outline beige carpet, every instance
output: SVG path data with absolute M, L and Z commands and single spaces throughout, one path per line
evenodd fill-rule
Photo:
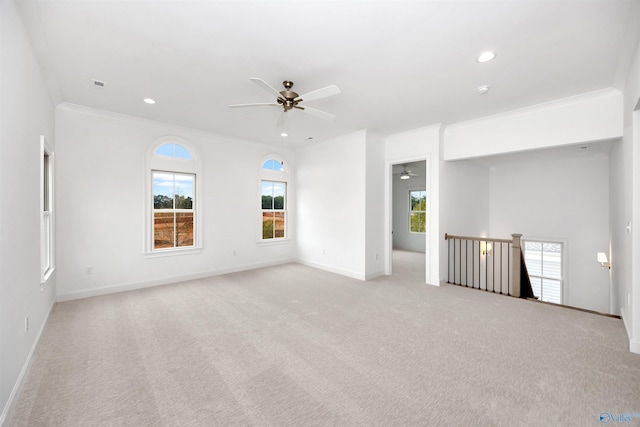
M 411 267 L 415 254 L 396 252 L 393 276 L 362 282 L 296 264 L 292 264 L 186 282 L 178 284 L 57 304 L 54 310 L 8 426 L 264 426 L 561 425 L 600 425 L 599 414 L 640 413 L 640 355 L 628 353 L 626 336 L 620 320 L 447 285 L 438 288 L 422 284 L 423 265 Z M 630 425 L 640 425 L 640 418 L 633 418 Z

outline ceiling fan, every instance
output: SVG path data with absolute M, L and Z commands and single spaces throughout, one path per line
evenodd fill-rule
M 285 80 L 283 83 L 285 90 L 278 91 L 262 79 L 252 76 L 249 80 L 256 84 L 271 95 L 276 96 L 276 101 L 271 103 L 261 103 L 239 104 L 228 105 L 232 108 L 247 107 L 257 107 L 270 106 L 282 108 L 284 112 L 297 109 L 315 117 L 330 121 L 335 120 L 336 116 L 332 114 L 301 104 L 303 102 L 307 102 L 339 94 L 340 90 L 336 85 L 332 85 L 306 93 L 301 95 L 291 90 L 294 84 L 292 81 Z
M 403 169 L 403 171 L 399 173 L 400 174 L 400 179 L 406 180 L 404 179 L 410 179 L 410 177 L 415 177 L 420 176 L 410 171 L 412 170 L 407 170 L 407 165 L 405 164 L 406 165 L 402 165 Z M 398 174 L 398 173 L 394 173 L 397 174 Z

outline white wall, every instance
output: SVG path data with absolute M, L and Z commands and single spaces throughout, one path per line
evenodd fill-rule
M 617 89 L 605 89 L 598 91 L 579 95 L 496 115 L 449 126 L 445 130 L 444 160 L 453 160 L 532 150 L 550 147 L 618 138 L 622 136 L 622 95 Z
M 365 234 L 366 240 L 365 263 L 365 275 L 367 280 L 384 274 L 384 196 L 385 164 L 384 160 L 385 150 L 385 141 L 383 137 L 367 129 L 366 138 L 366 189 Z
M 631 351 L 640 353 L 640 179 L 640 100 L 640 43 L 635 48 L 623 93 L 624 99 L 624 135 L 621 142 L 612 153 L 611 164 L 612 177 L 611 182 L 611 212 L 616 212 L 611 221 L 612 238 L 611 244 L 612 277 L 617 293 L 616 304 L 620 309 L 629 336 Z M 631 18 L 635 19 L 637 32 L 640 27 L 640 3 L 633 2 Z M 627 223 L 631 223 L 631 230 L 627 229 Z
M 494 161 L 490 174 L 490 232 L 492 236 L 509 238 L 511 233 L 522 233 L 524 238 L 566 242 L 565 253 L 567 257 L 565 275 L 564 304 L 609 313 L 610 305 L 609 272 L 596 262 L 596 253 L 607 252 L 609 247 L 609 157 L 605 149 L 601 150 L 595 147 L 582 151 L 578 146 L 571 150 L 531 153 L 524 155 L 504 156 Z
M 280 244 L 259 244 L 259 170 L 262 159 L 274 148 L 166 124 L 76 106 L 64 105 L 56 109 L 56 124 L 58 187 L 58 290 L 59 300 L 76 298 L 141 287 L 284 262 L 293 260 L 294 246 L 291 240 Z M 169 135 L 181 137 L 194 146 L 201 156 L 203 173 L 197 178 L 202 194 L 202 251 L 195 254 L 149 258 L 143 255 L 145 179 L 145 155 L 155 140 Z M 288 188 L 290 216 L 295 217 L 295 182 Z M 93 267 L 93 275 L 84 274 L 87 266 Z M 294 225 L 290 224 L 290 238 L 294 237 Z M 284 158 L 288 160 L 292 155 L 285 151 Z M 288 167 L 295 169 L 291 161 L 287 162 Z
M 410 191 L 415 191 L 426 190 L 426 178 L 424 175 L 417 177 L 413 177 L 407 180 L 402 180 L 398 173 L 393 176 L 393 198 L 392 202 L 393 210 L 393 249 L 399 249 L 420 252 L 424 253 L 426 245 L 425 234 L 421 233 L 411 233 L 409 230 L 409 217 L 408 213 L 409 207 L 409 195 Z M 427 212 L 428 217 L 431 212 Z
M 367 133 L 363 130 L 298 149 L 296 155 L 297 212 L 298 218 L 296 231 L 298 252 L 298 259 L 301 263 L 363 280 L 366 278 L 365 260 L 366 256 L 366 171 L 366 149 Z
M 10 0 L 1 3 L 0 18 L 0 199 L 0 338 L 0 426 L 4 422 L 29 362 L 54 301 L 56 290 L 56 271 L 42 292 L 40 289 L 40 202 L 39 198 L 40 162 L 40 135 L 45 135 L 52 146 L 55 142 L 53 105 L 48 95 L 43 77 L 15 2 Z M 29 316 L 30 330 L 25 334 L 25 316 Z
M 427 216 L 427 230 L 425 234 L 425 280 L 427 284 L 440 285 L 440 250 L 439 246 L 440 232 L 440 139 L 441 124 L 431 126 L 391 135 L 386 139 L 385 148 L 386 169 L 387 176 L 385 180 L 385 204 L 388 208 L 385 214 L 385 260 L 387 264 L 385 270 L 387 274 L 391 269 L 391 259 L 393 215 L 391 201 L 393 196 L 392 171 L 392 165 L 406 163 L 419 160 L 426 160 L 426 171 L 427 211 L 432 213 Z
M 448 242 L 444 240 L 444 233 L 461 236 L 480 237 L 509 238 L 511 234 L 503 235 L 489 234 L 490 223 L 489 218 L 490 213 L 489 202 L 490 189 L 489 166 L 480 161 L 476 160 L 462 160 L 458 161 L 442 161 L 440 171 L 441 210 L 440 221 L 441 232 L 440 245 L 440 280 L 446 282 L 448 273 L 447 268 Z

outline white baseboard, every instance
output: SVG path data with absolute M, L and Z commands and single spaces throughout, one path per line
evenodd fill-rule
M 385 275 L 384 271 L 380 271 L 376 272 L 367 274 L 366 273 L 365 280 L 372 280 L 378 277 L 384 276 Z
M 58 295 L 56 301 L 61 302 L 117 293 L 146 288 L 164 285 L 185 281 L 198 279 L 243 271 L 295 262 L 292 258 L 273 261 L 235 266 L 226 268 L 191 274 L 172 276 L 144 281 L 121 284 L 72 292 Z
M 296 262 L 300 264 L 315 268 L 337 274 L 363 281 L 368 280 L 364 274 L 354 272 L 346 270 L 338 269 L 327 265 L 301 259 L 297 259 Z
M 53 298 L 48 311 L 40 327 L 22 368 L 0 417 L 0 426 L 4 426 L 5 422 L 10 416 L 12 412 L 16 397 L 18 397 L 21 391 L 25 377 L 31 365 L 32 358 L 39 345 L 42 334 L 47 324 L 56 302 L 55 298 Z

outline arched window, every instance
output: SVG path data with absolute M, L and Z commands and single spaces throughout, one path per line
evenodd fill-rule
M 288 235 L 287 230 L 288 221 L 287 214 L 287 206 L 288 198 L 287 191 L 289 176 L 283 160 L 274 156 L 270 156 L 263 161 L 261 165 L 260 176 L 260 193 L 261 197 L 260 202 L 260 231 L 261 241 L 274 241 L 280 239 L 286 239 Z
M 146 214 L 147 222 L 145 244 L 145 252 L 149 254 L 170 253 L 174 251 L 182 252 L 200 248 L 200 217 L 199 213 L 200 199 L 200 162 L 194 148 L 184 139 L 176 137 L 164 137 L 154 143 L 147 157 L 147 192 Z

